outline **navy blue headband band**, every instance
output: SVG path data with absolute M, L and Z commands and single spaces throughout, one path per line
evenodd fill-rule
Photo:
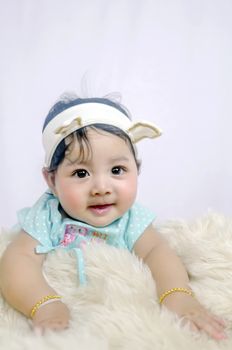
M 86 103 L 99 103 L 108 105 L 113 107 L 117 109 L 124 114 L 130 119 L 130 118 L 127 112 L 118 104 L 106 98 L 98 98 L 94 97 L 96 98 L 78 98 L 74 100 L 68 102 L 62 101 L 57 102 L 51 109 L 48 114 L 45 120 L 42 131 L 44 131 L 44 130 L 47 125 L 54 117 L 62 112 L 67 109 L 76 105 L 78 105 Z

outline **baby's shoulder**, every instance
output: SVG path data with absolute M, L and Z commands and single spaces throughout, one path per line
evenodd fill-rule
M 134 219 L 142 218 L 145 220 L 149 220 L 152 218 L 154 219 L 156 216 L 154 212 L 147 207 L 142 204 L 138 202 L 135 202 L 131 208 L 130 211 L 130 217 Z
M 21 228 L 33 236 L 37 238 L 42 235 L 45 236 L 50 234 L 55 223 L 57 223 L 60 219 L 60 214 L 58 209 L 59 203 L 55 196 L 50 192 L 46 191 L 36 202 L 33 206 L 29 207 L 23 209 L 18 212 L 18 221 Z

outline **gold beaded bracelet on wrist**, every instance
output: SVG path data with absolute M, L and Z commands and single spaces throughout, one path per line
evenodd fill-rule
M 185 293 L 193 297 L 194 295 L 192 291 L 188 289 L 180 287 L 175 287 L 177 288 L 173 288 L 165 292 L 161 295 L 159 299 L 159 303 L 162 304 L 163 300 L 169 295 L 173 293 L 180 292 Z
M 35 314 L 40 307 L 42 305 L 48 301 L 51 300 L 61 299 L 61 296 L 55 295 L 47 295 L 42 298 L 35 304 L 31 310 L 30 315 L 31 318 L 33 318 Z

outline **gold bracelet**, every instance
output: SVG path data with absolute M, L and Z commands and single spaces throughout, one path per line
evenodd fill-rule
M 33 318 L 35 314 L 41 305 L 45 303 L 50 300 L 55 299 L 61 299 L 61 296 L 55 295 L 48 295 L 46 296 L 41 299 L 35 304 L 31 310 L 30 315 L 31 318 Z
M 166 297 L 171 294 L 176 292 L 180 292 L 185 293 L 193 297 L 194 295 L 192 291 L 188 289 L 179 287 L 175 288 L 173 288 L 165 292 L 161 295 L 159 299 L 159 303 L 161 304 Z

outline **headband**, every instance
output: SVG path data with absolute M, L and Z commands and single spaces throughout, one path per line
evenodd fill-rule
M 133 144 L 144 138 L 154 138 L 161 135 L 161 130 L 154 125 L 152 122 L 142 121 L 133 122 L 121 111 L 115 107 L 104 103 L 86 103 L 78 104 L 66 109 L 57 115 L 51 120 L 48 123 L 45 127 L 43 133 L 43 144 L 45 151 L 45 167 L 49 167 L 54 153 L 58 145 L 62 140 L 75 131 L 84 127 L 96 124 L 105 124 L 117 127 L 127 134 Z

